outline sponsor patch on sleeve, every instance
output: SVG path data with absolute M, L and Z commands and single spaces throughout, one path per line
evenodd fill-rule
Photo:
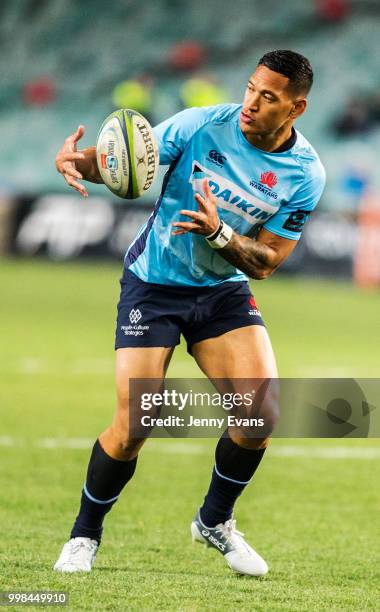
M 310 213 L 309 211 L 296 210 L 291 213 L 283 224 L 283 228 L 293 232 L 298 232 L 302 231 L 302 229 Z

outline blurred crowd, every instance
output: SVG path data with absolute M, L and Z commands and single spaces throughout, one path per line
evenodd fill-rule
M 346 105 L 333 123 L 333 131 L 339 137 L 348 137 L 353 135 L 366 133 L 380 126 L 380 89 L 369 94 L 357 95 L 349 99 Z

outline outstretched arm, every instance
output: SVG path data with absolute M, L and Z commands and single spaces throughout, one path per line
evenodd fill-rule
M 75 133 L 71 135 L 65 140 L 64 144 L 57 154 L 55 160 L 57 171 L 62 174 L 67 183 L 85 197 L 89 195 L 86 189 L 78 180 L 84 180 L 95 183 L 104 183 L 99 172 L 96 157 L 96 148 L 92 146 L 77 152 L 77 144 L 84 134 L 84 126 L 80 125 Z
M 255 239 L 240 235 L 233 231 L 229 241 L 224 247 L 217 250 L 219 255 L 250 277 L 259 280 L 267 277 L 285 260 L 296 246 L 297 241 L 284 238 L 262 228 Z M 210 238 L 217 233 L 220 226 L 220 221 L 217 211 L 216 200 L 211 191 L 206 178 L 203 182 L 204 197 L 196 193 L 195 198 L 199 205 L 199 211 L 181 210 L 181 214 L 191 217 L 190 222 L 176 222 L 172 225 L 177 228 L 172 234 L 179 235 L 190 231 Z

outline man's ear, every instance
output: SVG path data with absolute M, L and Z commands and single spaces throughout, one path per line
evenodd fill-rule
M 295 101 L 290 112 L 290 118 L 294 120 L 304 113 L 307 107 L 307 102 L 306 98 L 304 98 L 299 100 Z

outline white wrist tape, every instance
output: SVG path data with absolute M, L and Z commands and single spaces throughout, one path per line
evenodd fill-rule
M 214 249 L 219 249 L 223 248 L 228 244 L 231 239 L 233 233 L 233 229 L 227 224 L 222 220 L 218 229 L 216 233 L 212 234 L 210 237 L 206 237 L 206 240 L 210 247 Z

